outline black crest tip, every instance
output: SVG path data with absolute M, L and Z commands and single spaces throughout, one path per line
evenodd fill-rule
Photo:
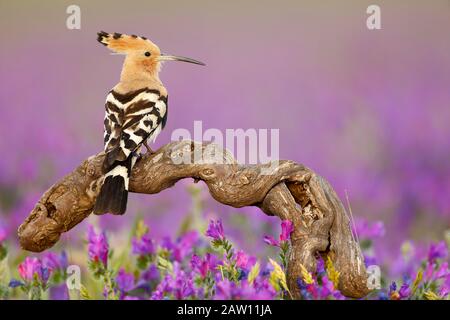
M 109 34 L 103 31 L 101 31 L 97 33 L 97 41 L 103 44 L 104 45 L 105 45 L 107 44 L 103 42 L 105 38 L 108 38 L 109 36 Z

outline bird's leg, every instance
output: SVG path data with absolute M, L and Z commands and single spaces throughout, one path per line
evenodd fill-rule
M 154 152 L 148 145 L 146 140 L 144 143 L 143 143 L 146 149 L 147 149 L 147 153 L 151 154 L 150 155 L 154 153 Z

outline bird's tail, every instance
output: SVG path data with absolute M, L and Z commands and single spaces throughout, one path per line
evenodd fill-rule
M 121 215 L 125 213 L 127 205 L 129 179 L 131 174 L 131 170 L 135 160 L 132 154 L 124 161 L 116 161 L 112 164 L 110 169 L 105 176 L 105 179 L 98 196 L 93 211 L 93 213 L 98 215 L 108 213 L 116 215 Z

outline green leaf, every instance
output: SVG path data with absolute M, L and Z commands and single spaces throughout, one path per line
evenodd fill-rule
M 419 285 L 422 280 L 423 276 L 423 271 L 424 270 L 420 269 L 417 274 L 415 279 L 413 283 L 412 289 L 412 293 L 413 295 L 416 291 Z
M 426 300 L 441 300 L 442 298 L 438 295 L 432 291 L 426 291 L 425 293 L 424 291 L 424 296 Z
M 270 275 L 269 281 L 272 285 L 276 291 L 282 290 L 281 289 L 281 288 L 289 292 L 289 290 L 287 286 L 286 276 L 281 267 L 277 262 L 269 258 L 269 262 L 271 263 L 274 268 Z
M 140 239 L 146 234 L 149 232 L 149 228 L 148 227 L 145 223 L 144 220 L 141 219 L 137 222 L 136 229 L 135 233 L 137 238 Z
M 215 250 L 217 250 L 221 248 L 222 248 L 223 244 L 223 242 L 219 239 L 215 239 L 211 241 L 212 245 Z
M 87 289 L 84 285 L 81 285 L 80 291 L 80 295 L 83 300 L 92 300 L 92 298 L 89 293 Z
M 6 246 L 5 246 L 1 244 L 0 245 L 0 261 L 1 261 L 6 257 L 8 252 Z
M 166 272 L 171 273 L 173 272 L 173 266 L 171 262 L 170 261 L 163 258 L 159 256 L 157 260 L 157 265 L 158 269 L 159 269 Z
M 248 279 L 247 279 L 250 284 L 252 284 L 259 274 L 260 270 L 260 266 L 259 262 L 255 262 L 257 263 L 253 266 L 248 275 Z

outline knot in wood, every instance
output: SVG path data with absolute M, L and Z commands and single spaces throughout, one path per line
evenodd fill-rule
M 214 178 L 216 175 L 216 171 L 212 168 L 206 168 L 200 171 L 200 175 L 202 178 L 202 179 L 206 180 Z
M 239 177 L 239 182 L 240 180 L 241 184 L 245 185 L 250 183 L 250 181 L 248 177 L 244 174 Z
M 92 177 L 94 176 L 96 172 L 95 167 L 93 164 L 89 164 L 86 171 L 87 175 Z

